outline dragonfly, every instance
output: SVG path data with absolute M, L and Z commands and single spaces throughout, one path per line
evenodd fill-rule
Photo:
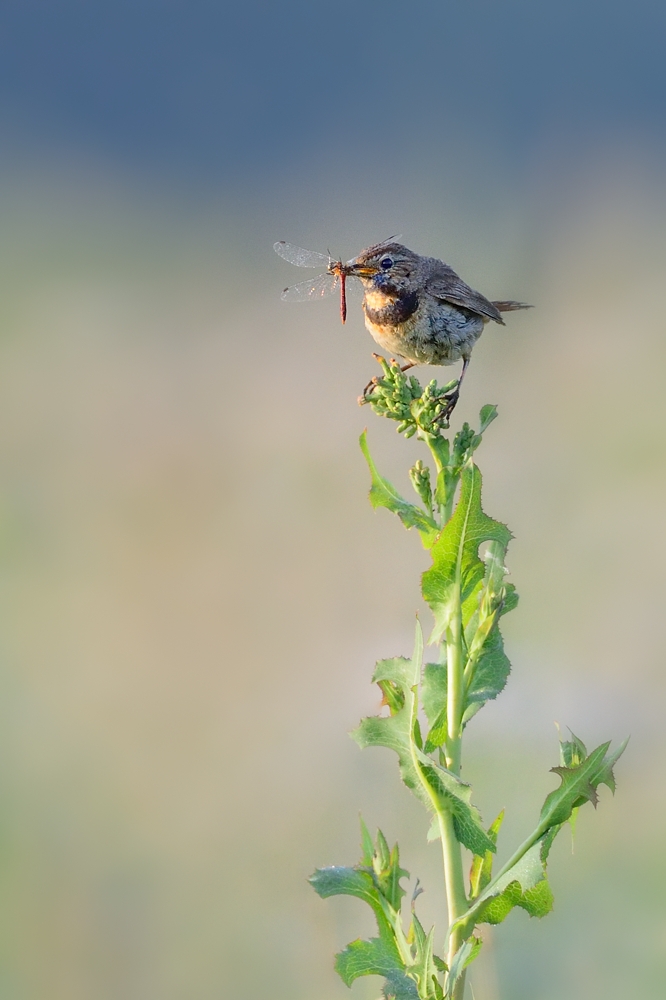
M 340 312 L 342 323 L 345 324 L 347 313 L 347 291 L 346 278 L 352 276 L 353 260 L 346 262 L 333 259 L 331 255 L 308 250 L 279 240 L 274 245 L 275 252 L 290 263 L 300 267 L 325 268 L 323 273 L 284 289 L 280 297 L 285 301 L 306 301 L 326 297 L 340 287 Z

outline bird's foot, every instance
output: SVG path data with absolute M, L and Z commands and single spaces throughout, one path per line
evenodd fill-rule
M 357 401 L 359 405 L 363 405 L 369 401 L 369 399 L 377 385 L 380 376 L 373 376 L 373 378 L 367 383 Z
M 370 397 L 376 387 L 381 376 L 373 376 L 364 388 L 361 395 L 358 398 L 358 404 L 363 405 L 368 402 Z M 379 363 L 385 363 L 385 359 L 377 353 L 373 352 L 372 357 Z M 390 363 L 395 364 L 393 358 Z
M 455 390 L 441 397 L 442 402 L 447 402 L 442 412 L 437 416 L 436 421 L 438 423 L 448 423 L 451 416 L 456 406 L 460 396 L 460 390 L 458 385 Z

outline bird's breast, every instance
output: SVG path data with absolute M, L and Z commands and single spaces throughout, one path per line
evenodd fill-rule
M 406 322 L 417 311 L 419 304 L 419 298 L 416 291 L 409 292 L 393 297 L 380 290 L 372 289 L 365 292 L 364 309 L 367 322 L 377 327 L 386 327 L 399 326 Z

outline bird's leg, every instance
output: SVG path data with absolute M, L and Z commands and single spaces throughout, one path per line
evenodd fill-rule
M 459 399 L 461 386 L 466 372 L 469 365 L 470 358 L 464 358 L 462 370 L 456 387 L 452 392 L 447 394 L 442 398 L 448 402 L 442 414 L 438 419 L 442 421 L 448 421 Z

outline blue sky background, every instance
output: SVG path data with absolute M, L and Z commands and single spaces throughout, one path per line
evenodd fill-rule
M 666 13 L 662 3 L 641 0 L 631 3 L 571 0 L 550 4 L 522 0 L 451 2 L 312 3 L 289 0 L 279 4 L 190 2 L 40 3 L 9 0 L 0 17 L 0 96 L 6 143 L 17 134 L 41 143 L 70 144 L 101 156 L 193 183 L 226 180 L 248 173 L 266 176 L 308 154 L 312 146 L 363 145 L 377 170 L 386 156 L 455 147 L 459 157 L 498 156 L 519 170 L 555 132 L 566 146 L 589 146 L 613 131 L 629 131 L 661 145 L 666 118 L 666 69 L 663 58 Z

